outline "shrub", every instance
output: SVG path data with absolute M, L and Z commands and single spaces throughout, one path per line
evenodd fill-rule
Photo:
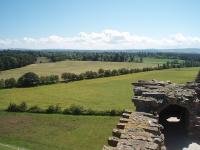
M 87 79 L 93 79 L 98 77 L 98 76 L 97 72 L 91 71 L 86 71 L 84 74 L 84 78 Z
M 63 73 L 61 76 L 61 78 L 65 81 L 73 81 L 78 80 L 78 75 L 77 75 L 73 73 Z
M 30 107 L 28 110 L 28 112 L 33 113 L 44 113 L 46 111 L 44 110 L 39 107 L 35 105 L 35 106 Z
M 5 88 L 5 82 L 2 78 L 0 81 L 0 89 Z
M 53 106 L 55 105 L 51 105 L 47 108 L 46 112 L 49 113 L 61 113 L 61 107 L 59 105 Z
M 105 70 L 104 73 L 104 77 L 108 77 L 112 75 L 112 74 L 111 70 Z
M 101 68 L 98 70 L 98 77 L 103 77 L 104 75 L 105 70 Z
M 63 111 L 63 114 L 72 114 L 69 108 L 65 108 Z
M 59 76 L 57 75 L 50 75 L 49 77 L 50 83 L 57 83 L 59 80 Z
M 115 76 L 119 75 L 119 74 L 118 70 L 114 69 L 115 70 L 112 70 L 111 74 L 113 75 L 111 76 Z
M 10 112 L 26 112 L 28 107 L 27 108 L 27 104 L 24 102 L 22 102 L 22 103 L 18 105 L 14 103 L 10 103 L 7 109 L 6 110 Z
M 84 110 L 82 106 L 75 105 L 71 105 L 69 109 L 69 111 L 71 114 L 78 115 L 83 114 Z
M 77 80 L 83 80 L 84 78 L 84 73 L 80 73 L 82 74 L 79 74 L 77 78 L 79 79 Z
M 110 111 L 110 114 L 111 116 L 115 116 L 117 113 L 117 111 L 113 109 Z
M 18 106 L 14 103 L 10 103 L 6 110 L 6 111 L 11 112 L 17 112 L 18 110 Z
M 99 74 L 103 74 L 104 73 L 104 69 L 100 68 L 98 71 Z
M 98 113 L 98 112 L 91 109 L 87 109 L 89 110 L 85 110 L 85 114 L 88 115 L 97 115 Z
M 113 116 L 117 116 L 121 115 L 124 111 L 125 110 L 120 110 L 122 111 L 113 109 L 111 110 L 110 111 L 110 115 Z
M 51 75 L 47 76 L 41 76 L 40 79 L 40 84 L 43 84 L 41 85 L 46 84 L 53 84 L 58 82 L 59 80 L 59 76 L 57 75 Z
M 27 111 L 28 106 L 27 106 L 26 102 L 22 102 L 18 107 L 18 108 L 20 112 L 24 112 Z
M 11 88 L 16 87 L 17 82 L 16 82 L 15 78 L 8 78 L 10 79 L 6 79 L 5 82 L 5 88 Z
M 123 68 L 122 68 L 118 70 L 119 74 L 121 75 L 130 73 L 129 69 Z
M 32 72 L 27 72 L 29 73 L 26 73 L 19 78 L 18 81 L 18 86 L 23 87 L 28 87 L 37 86 L 38 85 L 40 81 L 38 75 Z

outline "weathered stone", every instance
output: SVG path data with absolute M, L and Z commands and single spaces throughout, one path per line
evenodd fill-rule
M 108 140 L 108 145 L 113 146 L 111 147 L 116 147 L 119 141 L 120 140 L 116 137 L 109 137 Z
M 113 129 L 112 134 L 114 136 L 120 138 L 121 135 L 123 131 L 122 131 L 119 129 Z
M 122 116 L 124 118 L 129 118 L 130 117 L 130 113 L 123 113 Z
M 129 119 L 126 119 L 127 123 L 120 123 L 117 125 L 118 129 L 113 129 L 113 133 L 112 131 L 113 137 L 108 138 L 108 142 L 111 147 L 108 147 L 104 146 L 103 150 L 160 150 L 163 145 L 164 139 L 164 138 L 160 130 L 160 126 L 158 123 L 157 117 L 151 114 L 142 112 L 131 112 L 133 113 L 129 114 Z M 121 119 L 124 120 L 124 119 L 125 118 Z M 112 148 L 115 147 L 115 149 Z
M 124 123 L 118 123 L 117 126 L 118 129 L 124 129 L 126 124 Z
M 104 146 L 103 150 L 166 150 L 164 143 L 164 136 L 161 131 L 164 127 L 158 123 L 160 112 L 168 106 L 175 105 L 181 106 L 181 108 L 188 111 L 189 119 L 188 124 L 188 130 L 191 135 L 197 134 L 200 135 L 200 83 L 189 82 L 185 85 L 177 84 L 173 84 L 169 81 L 166 82 L 153 80 L 150 81 L 140 80 L 134 84 L 133 82 L 135 96 L 133 96 L 132 100 L 136 107 L 136 112 L 132 112 L 129 110 L 122 114 L 122 117 L 117 125 L 117 129 L 113 129 L 112 133 L 113 137 L 109 138 L 108 142 L 110 146 Z M 164 117 L 170 117 L 170 114 L 166 113 Z M 176 110 L 174 113 L 176 114 Z M 187 113 L 186 111 L 183 113 Z
M 119 122 L 122 123 L 126 123 L 130 120 L 125 118 L 124 118 L 120 118 Z

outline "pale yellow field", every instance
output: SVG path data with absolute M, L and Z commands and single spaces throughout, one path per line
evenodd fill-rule
M 80 73 L 84 72 L 89 70 L 96 71 L 100 68 L 106 69 L 110 69 L 129 68 L 140 68 L 152 66 L 156 66 L 159 62 L 159 64 L 166 62 L 168 60 L 160 59 L 154 59 L 146 58 L 148 59 L 144 59 L 144 63 L 123 62 L 110 62 L 90 61 L 63 61 L 52 63 L 47 63 L 33 64 L 20 68 L 12 69 L 0 72 L 0 78 L 4 79 L 12 77 L 17 78 L 25 73 L 30 72 L 34 72 L 38 74 L 39 75 L 48 75 L 52 74 L 56 75 L 60 75 L 65 72 Z

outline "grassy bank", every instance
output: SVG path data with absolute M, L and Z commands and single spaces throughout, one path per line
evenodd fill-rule
M 10 113 L 0 112 L 0 143 L 5 143 L 17 147 L 22 147 L 31 150 L 100 150 L 105 143 L 112 130 L 118 121 L 119 117 L 81 116 L 71 116 L 55 115 L 37 114 L 15 113 Z M 9 150 L 9 148 L 3 147 L 0 146 L 1 149 Z

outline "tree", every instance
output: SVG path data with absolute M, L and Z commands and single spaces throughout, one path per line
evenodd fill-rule
M 59 80 L 59 76 L 57 75 L 51 75 L 49 76 L 50 82 L 51 83 L 57 83 Z
M 142 63 L 143 63 L 143 58 L 141 56 L 139 62 Z
M 200 69 L 196 77 L 195 82 L 200 83 Z
M 126 68 L 122 68 L 118 70 L 118 71 L 120 75 L 127 74 L 129 73 L 129 70 Z
M 78 80 L 78 75 L 77 75 L 73 73 L 63 73 L 61 76 L 61 78 L 65 81 L 73 81 Z
M 26 73 L 19 78 L 18 81 L 18 86 L 23 87 L 28 87 L 37 86 L 38 85 L 40 81 L 38 75 L 32 72 L 27 72 L 29 73 Z
M 2 78 L 0 81 L 0 89 L 5 88 L 5 82 Z
M 10 79 L 6 79 L 5 82 L 5 88 L 11 88 L 15 87 L 17 83 L 15 79 L 16 78 L 8 78 Z
M 119 75 L 119 74 L 118 70 L 115 69 L 111 71 L 112 76 L 115 76 Z
M 112 75 L 112 74 L 111 70 L 107 69 L 109 70 L 105 70 L 104 75 L 104 77 L 108 77 Z
M 85 78 L 88 79 L 92 79 L 97 77 L 97 72 L 91 71 L 86 71 L 84 74 Z
M 98 75 L 99 77 L 103 77 L 104 75 L 105 70 L 101 68 L 98 70 Z

